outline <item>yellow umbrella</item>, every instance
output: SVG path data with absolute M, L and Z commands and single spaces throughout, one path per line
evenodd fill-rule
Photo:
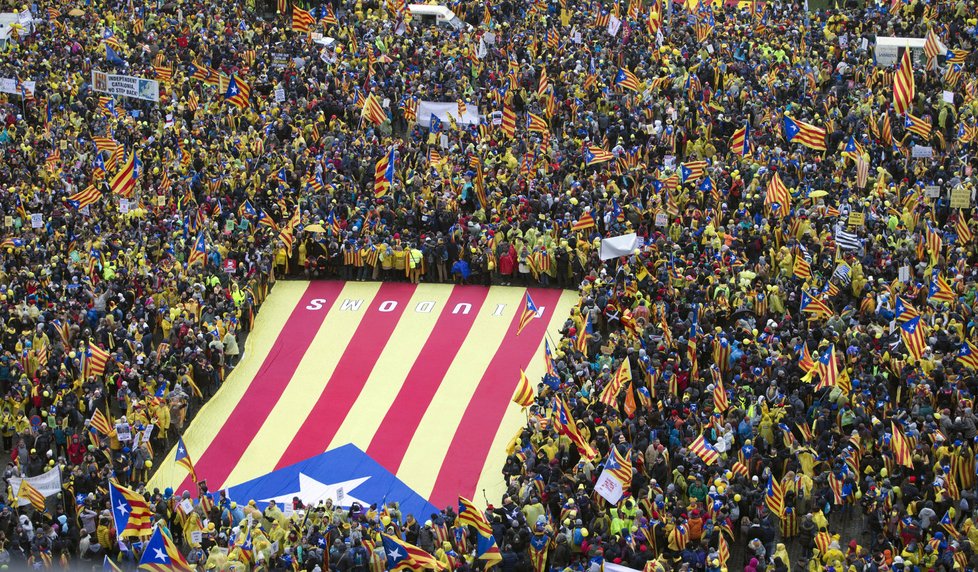
M 83 16 L 85 13 L 85 11 L 79 8 L 74 8 L 67 12 L 69 16 L 76 17 Z
M 319 224 L 312 224 L 304 227 L 304 231 L 316 233 L 322 233 L 326 230 Z
M 809 193 L 808 198 L 819 198 L 828 195 L 827 191 L 823 190 L 816 190 Z

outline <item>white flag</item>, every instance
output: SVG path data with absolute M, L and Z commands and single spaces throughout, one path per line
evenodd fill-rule
M 40 475 L 24 479 L 17 477 L 10 477 L 8 480 L 13 491 L 20 491 L 21 482 L 25 480 L 33 487 L 46 497 L 58 494 L 62 489 L 61 476 L 59 468 L 54 468 Z M 18 499 L 18 506 L 24 506 L 30 504 L 29 499 Z
M 612 476 L 606 468 L 602 472 L 595 485 L 595 491 L 611 504 L 616 505 L 622 497 L 624 493 L 622 483 Z
M 637 234 L 633 233 L 602 239 L 600 245 L 600 257 L 602 261 L 622 256 L 628 256 L 634 253 L 638 244 Z

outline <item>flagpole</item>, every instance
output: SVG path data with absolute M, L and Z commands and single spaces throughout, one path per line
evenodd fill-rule
M 67 506 L 64 493 L 64 485 L 62 469 L 60 464 L 57 465 L 59 476 L 59 480 L 61 484 L 61 495 L 60 493 L 62 504 L 62 509 L 63 513 L 67 514 Z M 77 508 L 76 513 L 77 515 Z

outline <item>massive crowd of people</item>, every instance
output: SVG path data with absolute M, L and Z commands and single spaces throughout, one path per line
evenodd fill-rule
M 604 562 L 648 570 L 901 571 L 975 568 L 976 346 L 973 139 L 978 132 L 974 1 L 853 3 L 822 9 L 789 2 L 486 2 L 449 4 L 465 25 L 453 28 L 414 17 L 403 3 L 344 0 L 309 8 L 315 35 L 291 29 L 294 7 L 282 2 L 276 15 L 252 3 L 98 1 L 4 6 L 33 16 L 14 22 L 0 62 L 2 185 L 0 431 L 10 458 L 4 477 L 35 476 L 59 466 L 65 489 L 41 510 L 19 506 L 12 487 L 0 512 L 0 565 L 101 566 L 104 555 L 130 566 L 139 547 L 119 543 L 106 505 L 108 477 L 143 493 L 192 566 L 203 569 L 383 570 L 379 530 L 395 531 L 451 568 L 478 569 L 476 530 L 457 525 L 454 507 L 436 515 L 401 515 L 395 507 L 311 508 L 299 517 L 205 497 L 186 515 L 172 491 L 143 491 L 156 453 L 164 452 L 236 363 L 253 318 L 277 276 L 579 287 L 581 303 L 568 320 L 523 429 L 506 451 L 507 494 L 486 511 L 505 571 L 598 570 Z M 159 102 L 107 95 L 92 70 L 159 80 Z M 605 464 L 618 457 L 625 467 L 624 500 L 611 506 L 594 489 Z M 909 95 L 900 55 L 873 50 L 880 36 L 916 38 Z M 601 262 L 599 239 L 629 233 L 640 237 L 636 254 Z M 455 102 L 459 112 L 434 121 L 417 114 L 422 102 Z M 119 425 L 106 431 L 91 419 L 97 410 Z M 484 119 L 480 126 L 458 121 L 470 108 Z M 392 157 L 392 178 L 376 165 Z

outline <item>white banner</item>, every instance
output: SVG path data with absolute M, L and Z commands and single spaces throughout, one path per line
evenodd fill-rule
M 458 106 L 457 102 L 443 102 L 423 101 L 419 101 L 418 112 L 418 123 L 424 127 L 430 127 L 431 116 L 434 114 L 442 121 L 444 126 L 447 128 L 449 123 L 448 118 L 449 114 L 458 124 L 469 125 L 479 125 L 481 122 L 477 107 L 475 103 L 466 103 L 466 110 L 464 115 L 460 117 L 458 111 Z
M 628 256 L 634 253 L 637 247 L 637 236 L 634 232 L 629 234 L 602 239 L 600 245 L 600 257 L 602 261 L 622 256 Z
M 60 470 L 56 468 L 46 472 L 41 475 L 24 479 L 17 477 L 10 477 L 8 480 L 15 497 L 19 492 L 21 482 L 25 480 L 46 497 L 58 494 L 62 489 Z M 24 506 L 30 504 L 30 501 L 26 499 L 19 499 L 18 506 Z
M 0 78 L 0 92 L 9 94 L 22 95 L 20 91 L 17 87 L 17 82 L 16 78 Z M 22 82 L 24 87 L 30 94 L 35 94 L 35 88 L 36 82 L 33 80 L 26 80 Z
M 612 476 L 608 470 L 603 470 L 595 485 L 595 491 L 611 504 L 616 505 L 620 500 L 624 493 L 622 483 Z
M 155 80 L 123 75 L 115 74 L 93 70 L 92 75 L 93 90 L 97 92 L 157 102 L 159 98 L 159 83 Z

